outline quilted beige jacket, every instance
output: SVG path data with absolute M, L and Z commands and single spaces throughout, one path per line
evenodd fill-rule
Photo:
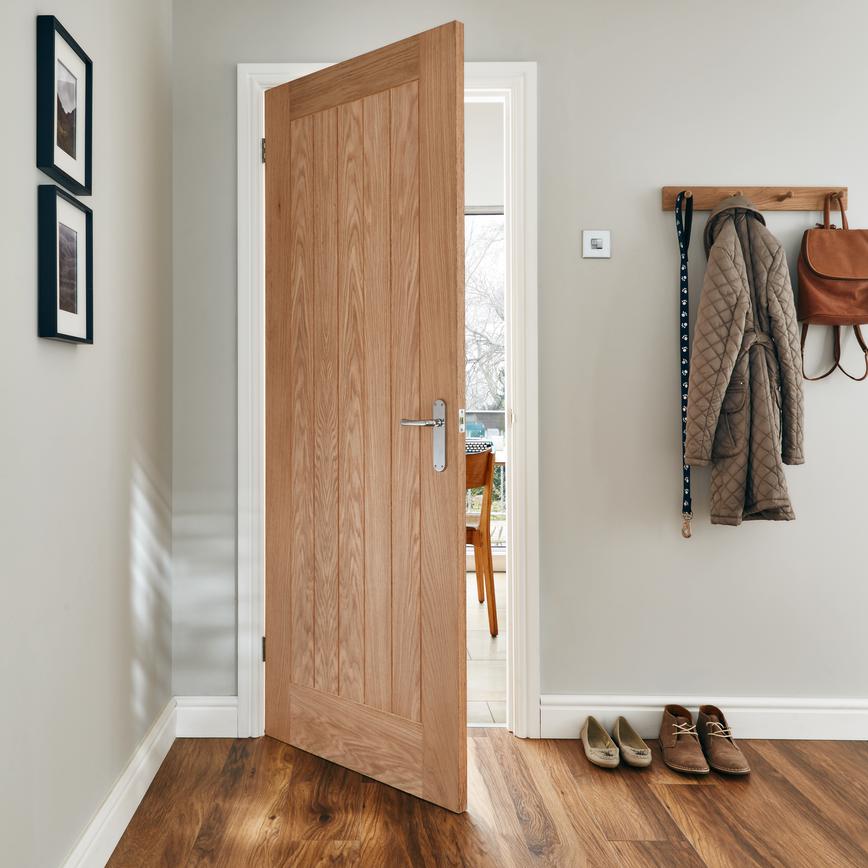
M 704 234 L 708 260 L 694 334 L 688 396 L 686 462 L 693 466 L 711 464 L 711 522 L 737 526 L 745 519 L 792 520 L 794 516 L 782 465 L 803 463 L 803 415 L 802 376 L 795 306 L 784 249 L 766 227 L 763 216 L 743 197 L 732 197 L 719 204 L 710 216 Z

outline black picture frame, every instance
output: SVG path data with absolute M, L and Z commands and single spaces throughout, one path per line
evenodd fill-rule
M 39 185 L 38 192 L 38 337 L 75 343 L 93 344 L 93 217 L 92 210 L 56 185 Z M 76 277 L 73 315 L 77 315 L 79 299 L 83 299 L 85 306 L 83 335 L 70 333 L 59 323 L 61 306 L 62 278 L 57 259 L 60 255 L 58 204 L 62 200 L 84 214 L 85 234 L 83 245 L 76 244 L 75 265 L 80 249 L 84 249 L 86 260 L 84 268 L 84 294 L 80 296 L 81 288 Z M 80 273 L 76 266 L 76 274 Z
M 77 195 L 90 195 L 92 191 L 92 130 L 93 74 L 92 61 L 68 32 L 54 16 L 40 14 L 37 18 L 37 97 L 36 164 L 38 168 L 58 183 Z M 85 70 L 84 92 L 81 99 L 76 80 L 74 85 L 76 114 L 73 124 L 78 123 L 80 109 L 84 108 L 83 155 L 84 179 L 72 175 L 57 162 L 57 148 L 61 147 L 55 134 L 56 118 L 60 111 L 56 73 L 58 64 L 55 39 L 59 36 L 80 60 Z M 76 134 L 74 126 L 70 146 L 76 151 Z M 79 157 L 75 154 L 76 163 Z

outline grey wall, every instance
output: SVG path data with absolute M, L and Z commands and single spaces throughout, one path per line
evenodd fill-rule
M 0 234 L 3 309 L 0 348 L 0 551 L 2 555 L 2 601 L 0 605 L 0 734 L 0 863 L 18 868 L 60 865 L 171 695 L 170 549 L 171 449 L 171 273 L 170 4 L 128 0 L 55 0 L 50 7 L 94 61 L 94 195 L 85 201 L 95 210 L 94 346 L 73 346 L 36 338 L 37 185 L 51 181 L 35 168 L 35 17 L 45 4 L 23 1 L 3 4 L 0 67 L 5 86 L 0 158 L 3 182 Z
M 235 320 L 235 64 L 240 61 L 325 61 L 342 59 L 456 17 L 466 22 L 466 59 L 539 61 L 539 216 L 542 589 L 542 683 L 544 692 L 868 696 L 864 511 L 868 389 L 839 377 L 807 386 L 807 465 L 787 472 L 799 520 L 789 525 L 750 524 L 737 530 L 707 525 L 708 475 L 696 473 L 698 516 L 693 541 L 680 539 L 676 246 L 671 216 L 659 210 L 659 187 L 664 184 L 848 184 L 853 225 L 868 225 L 868 122 L 862 109 L 868 78 L 864 49 L 868 7 L 854 0 L 821 6 L 807 2 L 535 2 L 340 2 L 178 0 L 174 12 L 175 304 L 175 547 L 181 558 L 175 582 L 175 690 L 184 693 L 234 692 Z M 614 258 L 606 262 L 580 259 L 580 229 L 611 228 Z M 768 222 L 795 254 L 800 234 L 815 214 L 773 215 Z M 701 273 L 704 258 L 698 242 L 693 249 L 694 275 Z

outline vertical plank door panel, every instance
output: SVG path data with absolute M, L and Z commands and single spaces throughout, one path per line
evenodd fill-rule
M 416 429 L 401 428 L 396 423 L 399 418 L 420 418 L 430 414 L 419 400 L 419 199 L 418 166 L 418 83 L 412 82 L 391 90 L 391 132 L 392 308 L 394 325 L 391 343 L 391 359 L 393 391 L 392 426 L 393 478 L 392 501 L 392 551 L 393 713 L 417 721 L 421 718 L 420 579 L 420 474 L 420 455 L 430 448 Z
M 339 417 L 338 432 L 341 490 L 338 527 L 339 543 L 339 695 L 360 703 L 364 701 L 364 488 L 363 395 L 364 363 L 363 331 L 364 301 L 363 196 L 363 110 L 361 100 L 338 106 L 338 275 L 339 297 Z
M 292 258 L 290 273 L 290 340 L 289 438 L 292 442 L 289 479 L 291 546 L 290 550 L 292 633 L 291 650 L 293 683 L 314 686 L 314 646 L 313 479 L 314 443 L 313 409 L 314 387 L 313 345 L 314 257 L 312 234 L 314 222 L 313 175 L 313 119 L 305 117 L 290 124 L 290 207 L 292 226 L 289 242 Z
M 339 601 L 338 549 L 339 494 L 340 490 L 338 459 L 338 320 L 337 243 L 337 109 L 331 109 L 313 116 L 314 132 L 314 197 L 316 205 L 314 216 L 316 346 L 315 473 L 315 688 L 331 693 L 338 693 Z
M 292 444 L 290 436 L 290 401 L 272 400 L 266 402 L 266 451 L 268 466 L 266 482 L 266 596 L 273 604 L 266 607 L 266 633 L 271 644 L 273 662 L 269 665 L 266 682 L 265 730 L 283 741 L 291 741 L 290 719 L 291 653 L 291 535 L 286 529 L 291 526 L 290 506 L 292 494 L 288 484 Z M 271 395 L 288 395 L 291 381 L 290 360 L 292 344 L 288 327 L 290 310 L 289 281 L 292 252 L 286 240 L 287 226 L 283 216 L 289 213 L 290 193 L 290 126 L 289 93 L 281 89 L 273 89 L 266 94 L 266 134 L 271 143 L 274 159 L 266 187 L 266 213 L 271 216 L 266 221 L 266 284 L 267 304 L 266 329 L 266 392 Z
M 364 159 L 364 314 L 365 380 L 364 384 L 365 508 L 365 695 L 367 704 L 384 711 L 391 711 L 392 632 L 391 627 L 391 512 L 389 493 L 391 489 L 391 384 L 389 354 L 391 329 L 390 296 L 390 102 L 388 90 L 363 99 Z

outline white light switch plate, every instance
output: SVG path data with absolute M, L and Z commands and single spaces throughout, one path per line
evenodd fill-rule
M 583 249 L 582 258 L 611 258 L 611 234 L 610 230 L 583 230 L 582 235 Z

